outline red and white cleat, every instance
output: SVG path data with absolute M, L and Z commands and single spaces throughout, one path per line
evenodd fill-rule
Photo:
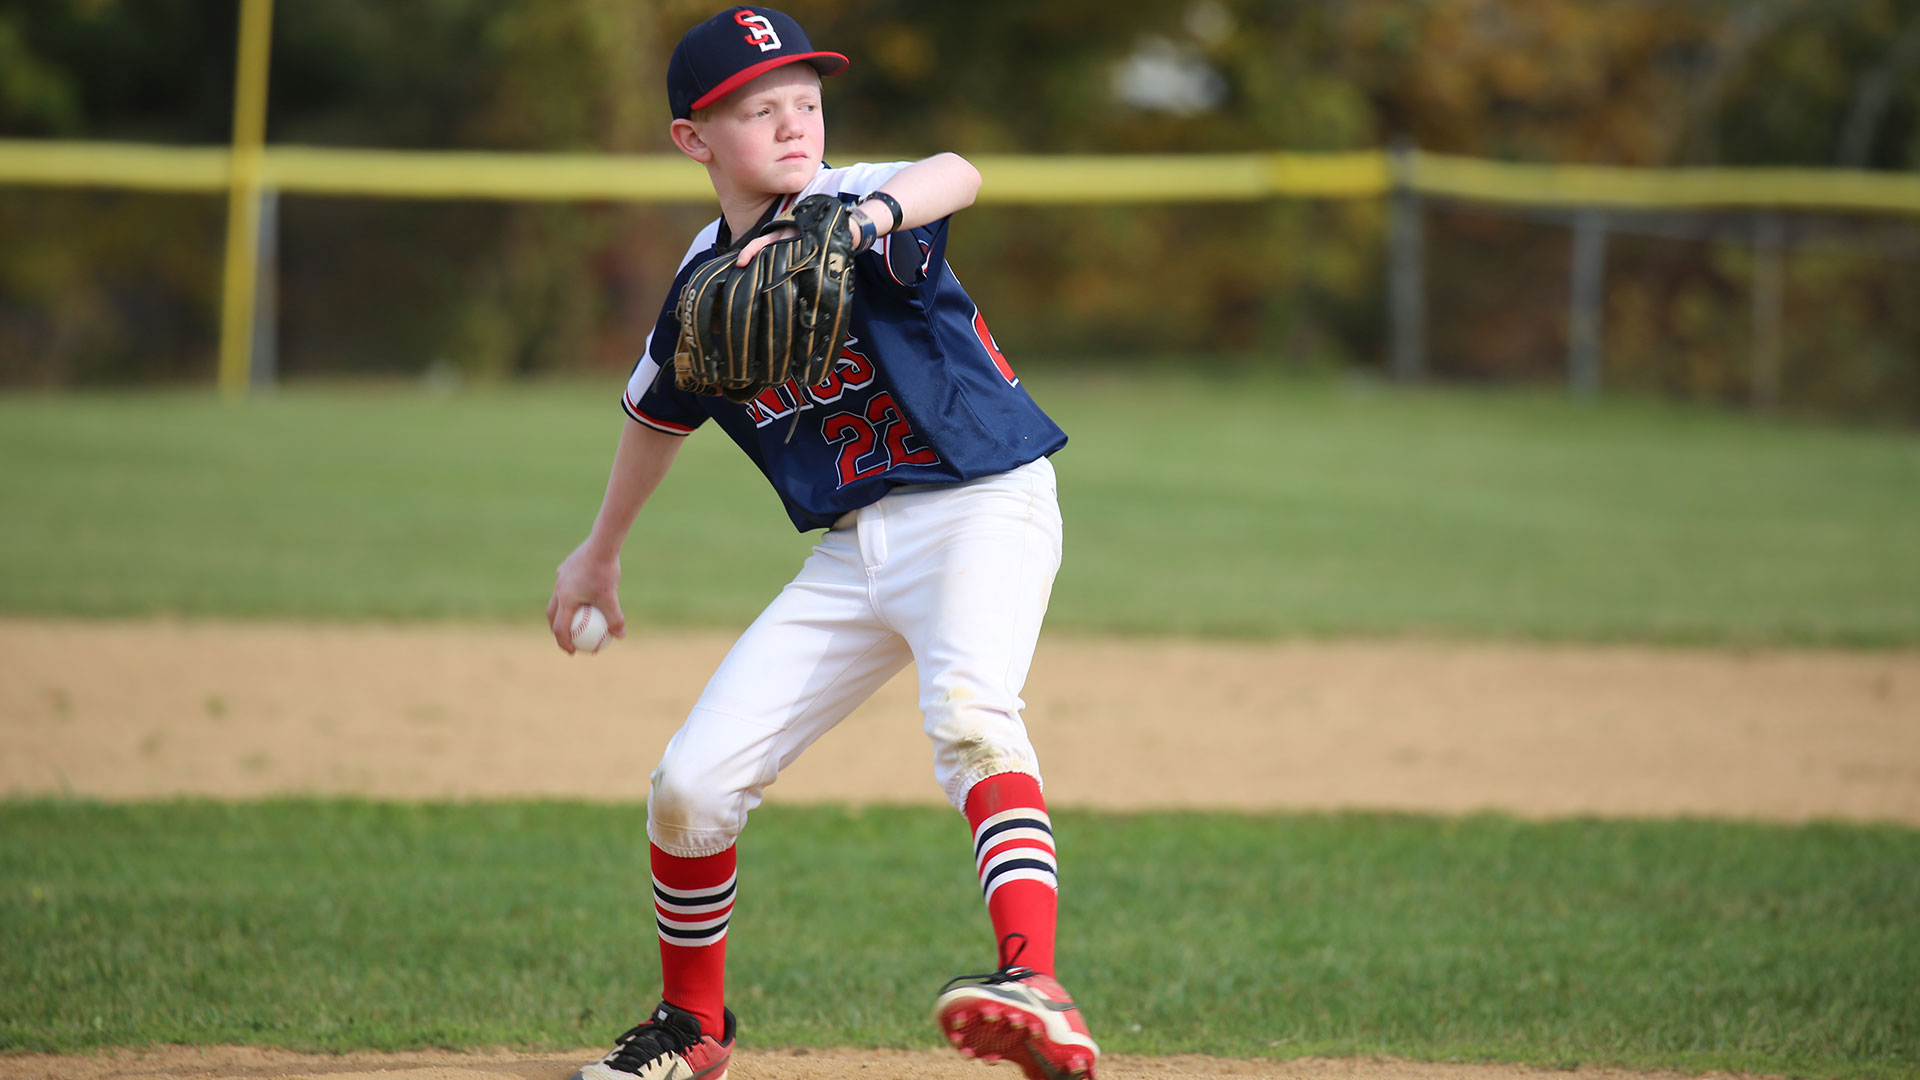
M 599 1062 L 589 1064 L 572 1075 L 574 1080 L 726 1080 L 737 1022 L 731 1010 L 723 1010 L 724 1028 L 722 1039 L 703 1032 L 698 1018 L 664 1001 L 657 1006 L 652 1016 L 619 1037 L 613 1050 Z
M 935 1002 L 935 1019 L 948 1040 L 963 1056 L 989 1062 L 1009 1061 L 1018 1065 L 1029 1080 L 1093 1080 L 1099 1051 L 1075 1002 L 1053 977 L 1009 963 L 994 973 L 963 976 L 948 983 Z

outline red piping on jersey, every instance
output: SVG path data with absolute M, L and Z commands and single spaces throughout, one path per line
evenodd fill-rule
M 898 275 L 894 271 L 891 259 L 891 241 L 893 237 L 891 233 L 881 238 L 879 242 L 879 254 L 882 262 L 886 267 L 889 276 L 898 284 L 905 286 L 907 283 L 899 281 Z
M 878 249 L 890 278 L 902 286 L 911 287 L 927 279 L 927 274 L 931 253 L 925 244 L 909 230 L 904 230 L 900 233 L 890 233 L 879 240 Z M 902 281 L 895 272 L 891 257 L 891 242 L 897 234 L 916 245 L 916 253 L 922 256 L 919 278 L 913 282 Z
M 846 56 L 833 52 L 817 51 L 808 53 L 776 57 L 745 68 L 731 76 L 692 102 L 689 109 L 695 111 L 706 108 L 722 97 L 762 74 L 777 67 L 794 62 L 821 59 L 836 61 L 838 66 L 829 71 L 821 70 L 822 75 L 837 75 L 846 70 L 850 63 Z
M 636 421 L 668 434 L 684 436 L 692 434 L 693 428 L 654 418 L 640 410 L 629 395 L 623 394 L 623 402 L 629 415 Z

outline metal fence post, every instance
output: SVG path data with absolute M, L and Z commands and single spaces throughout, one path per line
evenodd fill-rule
M 251 376 L 251 361 L 246 353 L 256 338 L 251 324 L 255 309 L 256 265 L 267 101 L 268 71 L 271 47 L 272 0 L 241 0 L 236 74 L 218 368 L 220 389 L 228 398 L 245 395 Z
M 1391 367 L 1394 378 L 1404 382 L 1418 381 L 1426 376 L 1423 227 L 1421 198 L 1414 184 L 1415 150 L 1407 139 L 1396 139 L 1388 152 L 1391 180 L 1388 267 Z
M 257 274 L 253 308 L 253 319 L 250 346 L 250 392 L 257 393 L 272 389 L 277 379 L 278 217 L 279 194 L 275 188 L 264 187 L 259 191 L 256 249 Z
M 1569 324 L 1568 381 L 1570 392 L 1577 397 L 1590 398 L 1596 394 L 1600 384 L 1603 330 L 1606 229 L 1605 215 L 1597 209 L 1585 208 L 1576 212 L 1573 235 L 1571 278 L 1571 304 Z
M 1752 293 L 1752 349 L 1750 361 L 1750 388 L 1752 408 L 1763 413 L 1774 412 L 1779 406 L 1782 352 L 1781 333 L 1783 281 L 1782 251 L 1783 231 L 1781 220 L 1773 214 L 1761 214 L 1755 218 Z

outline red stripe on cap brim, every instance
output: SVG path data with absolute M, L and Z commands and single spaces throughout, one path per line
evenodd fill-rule
M 689 110 L 704 109 L 751 80 L 775 68 L 799 61 L 811 61 L 824 77 L 843 73 L 851 63 L 845 55 L 831 52 L 817 51 L 774 58 L 743 69 L 691 103 Z

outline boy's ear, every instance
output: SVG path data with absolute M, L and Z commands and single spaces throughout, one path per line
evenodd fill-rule
M 697 162 L 704 164 L 711 163 L 714 155 L 711 147 L 706 144 L 695 124 L 687 119 L 674 119 L 670 128 L 670 137 L 683 154 Z

